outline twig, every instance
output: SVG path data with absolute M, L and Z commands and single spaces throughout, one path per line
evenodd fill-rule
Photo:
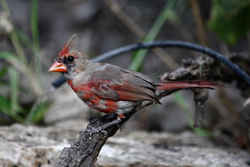
M 112 12 L 113 12 L 118 19 L 122 21 L 127 28 L 134 34 L 135 34 L 140 38 L 142 38 L 146 35 L 145 32 L 141 29 L 142 28 L 137 25 L 139 24 L 135 24 L 137 23 L 132 19 L 124 12 L 123 11 L 118 3 L 118 2 L 110 0 L 107 0 L 103 2 L 108 6 L 108 7 L 111 11 Z
M 206 47 L 208 43 L 206 35 L 204 26 L 200 12 L 200 8 L 197 0 L 190 0 L 190 2 L 192 9 L 192 13 L 194 17 L 195 23 L 196 21 L 197 33 L 198 37 L 200 42 L 201 42 L 202 45 L 206 45 Z

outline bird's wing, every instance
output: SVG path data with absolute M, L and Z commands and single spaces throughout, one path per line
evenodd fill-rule
M 120 67 L 112 65 L 106 65 L 100 69 L 98 69 L 94 72 L 93 72 L 89 81 L 89 85 L 91 86 L 91 90 L 98 96 L 101 98 L 114 100 L 115 101 L 140 101 L 145 100 L 154 101 L 154 93 L 155 89 L 151 83 L 150 79 L 145 79 L 144 75 L 141 74 L 139 75 L 136 73 L 126 70 L 120 68 Z

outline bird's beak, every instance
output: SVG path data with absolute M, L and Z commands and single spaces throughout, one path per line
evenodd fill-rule
M 67 72 L 67 67 L 62 63 L 58 63 L 60 62 L 55 61 L 49 69 L 49 72 Z

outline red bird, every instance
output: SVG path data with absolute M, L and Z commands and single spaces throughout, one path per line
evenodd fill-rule
M 120 118 L 124 117 L 123 113 L 129 112 L 136 105 L 145 102 L 160 103 L 158 98 L 160 93 L 165 92 L 171 92 L 182 89 L 191 88 L 214 88 L 214 84 L 206 81 L 190 81 L 162 82 L 158 83 L 154 82 L 148 77 L 140 73 L 121 68 L 117 66 L 109 64 L 95 63 L 88 60 L 87 57 L 77 50 L 72 49 L 72 39 L 70 39 L 64 46 L 62 50 L 60 51 L 56 60 L 49 70 L 51 72 L 62 72 L 68 80 L 68 83 L 77 95 L 91 108 L 101 112 L 110 113 L 116 113 Z

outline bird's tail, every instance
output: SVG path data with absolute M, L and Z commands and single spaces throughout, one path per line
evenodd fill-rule
M 212 89 L 216 88 L 217 84 L 213 82 L 207 81 L 203 81 L 198 80 L 194 81 L 171 81 L 161 82 L 157 84 L 157 90 L 160 91 L 169 91 L 171 92 L 176 91 L 181 89 L 198 88 L 205 88 Z

